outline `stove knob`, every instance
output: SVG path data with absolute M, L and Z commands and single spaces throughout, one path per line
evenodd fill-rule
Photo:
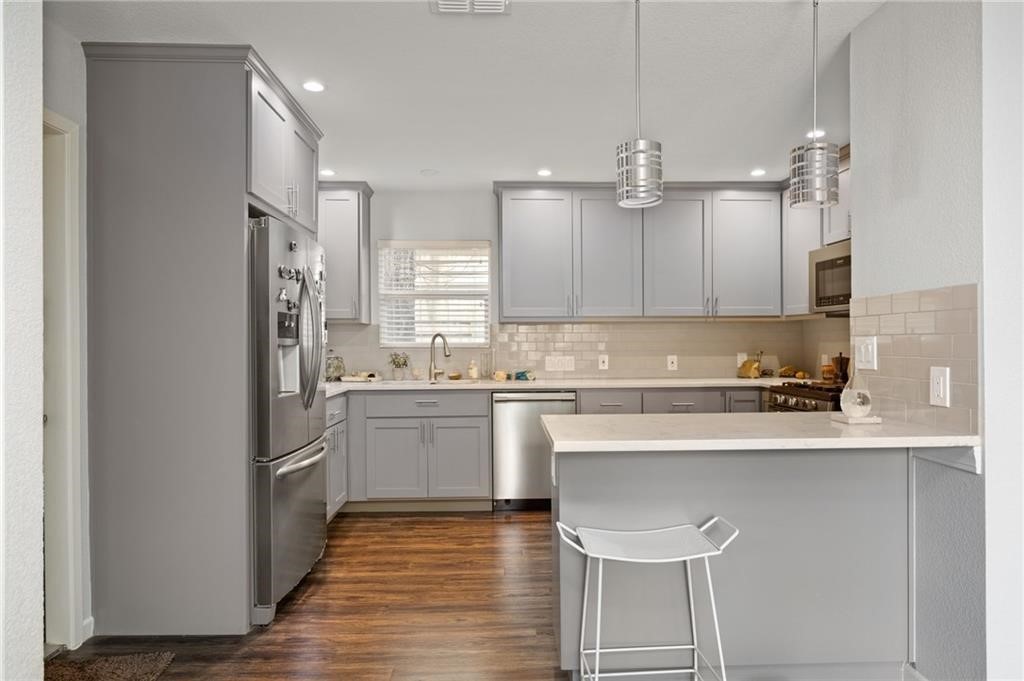
M 796 397 L 789 397 L 787 401 L 788 406 L 792 407 L 796 407 L 798 401 Z
M 784 403 L 786 400 L 785 396 L 780 394 L 776 394 L 774 397 L 775 403 L 780 405 Z

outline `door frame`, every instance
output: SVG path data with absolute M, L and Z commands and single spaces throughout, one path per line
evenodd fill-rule
M 86 429 L 87 399 L 83 360 L 85 316 L 81 259 L 84 240 L 81 231 L 80 196 L 81 186 L 80 131 L 77 123 L 45 109 L 42 122 L 45 135 L 61 135 L 64 139 L 64 225 L 57 238 L 63 239 L 64 297 L 60 316 L 62 328 L 57 331 L 66 341 L 61 351 L 66 366 L 58 398 L 68 421 L 60 425 L 59 438 L 64 445 L 62 455 L 52 459 L 51 479 L 43 482 L 52 493 L 44 494 L 44 516 L 56 516 L 57 520 L 49 525 L 44 547 L 52 547 L 45 565 L 45 581 L 63 585 L 56 593 L 48 593 L 45 600 L 46 628 L 44 635 L 46 642 L 76 648 L 92 636 L 94 623 L 89 606 L 88 543 L 87 477 L 85 459 L 87 455 Z M 44 252 L 53 245 L 47 243 L 48 232 L 44 226 Z

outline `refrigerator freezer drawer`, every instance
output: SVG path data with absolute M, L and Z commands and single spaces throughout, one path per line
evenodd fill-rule
M 296 586 L 310 570 L 322 554 L 326 539 L 325 512 L 325 474 L 326 438 L 320 437 L 308 446 L 274 461 L 254 463 L 255 543 L 255 601 L 257 605 L 273 605 Z

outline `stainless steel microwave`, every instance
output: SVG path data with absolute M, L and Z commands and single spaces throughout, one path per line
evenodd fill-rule
M 845 240 L 828 246 L 814 250 L 809 253 L 809 277 L 811 312 L 848 313 L 851 294 L 851 240 Z

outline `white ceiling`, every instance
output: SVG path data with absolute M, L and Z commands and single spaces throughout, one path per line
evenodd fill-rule
M 633 4 L 629 2 L 513 2 L 509 16 L 454 16 L 433 14 L 426 1 L 409 2 L 47 2 L 44 14 L 80 40 L 251 43 L 326 133 L 321 145 L 321 166 L 337 170 L 336 179 L 365 179 L 377 189 L 484 186 L 495 180 L 532 180 L 541 166 L 553 169 L 551 180 L 613 181 L 615 144 L 633 136 Z M 663 141 L 666 180 L 749 180 L 752 167 L 765 167 L 768 180 L 786 177 L 788 151 L 810 128 L 810 1 L 791 2 L 645 2 L 642 6 L 642 77 L 645 135 Z M 824 1 L 820 8 L 822 78 L 819 83 L 819 123 L 831 141 L 849 141 L 849 32 L 881 3 Z M 305 93 L 300 84 L 311 77 L 326 83 L 326 93 Z M 425 167 L 441 171 L 430 178 L 419 174 Z

